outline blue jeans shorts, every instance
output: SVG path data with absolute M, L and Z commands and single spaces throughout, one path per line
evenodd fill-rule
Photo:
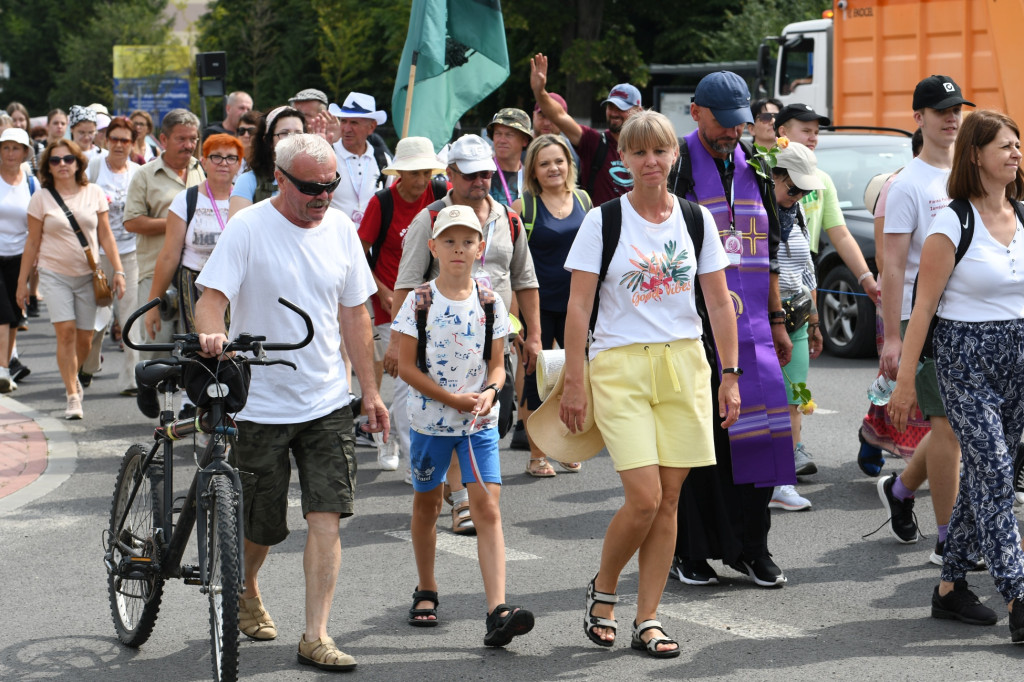
M 476 482 L 469 455 L 469 441 L 472 440 L 473 451 L 479 468 L 480 478 L 484 482 L 501 484 L 498 430 L 495 428 L 489 428 L 469 436 L 443 436 L 422 434 L 410 428 L 410 455 L 413 485 L 415 492 L 427 492 L 434 489 L 444 481 L 450 464 L 453 448 L 457 453 L 462 473 L 462 484 Z

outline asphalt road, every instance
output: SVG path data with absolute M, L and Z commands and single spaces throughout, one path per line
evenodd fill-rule
M 342 565 L 329 629 L 341 648 L 358 659 L 357 678 L 365 680 L 617 680 L 622 679 L 783 680 L 1000 680 L 1018 677 L 1024 648 L 1010 646 L 1005 617 L 994 627 L 970 626 L 929 618 L 929 602 L 939 569 L 927 562 L 936 528 L 927 491 L 918 494 L 917 516 L 928 539 L 911 546 L 897 544 L 884 530 L 865 540 L 861 537 L 885 522 L 874 483 L 856 468 L 857 429 L 867 405 L 864 392 L 873 378 L 873 362 L 822 358 L 813 364 L 810 385 L 821 409 L 805 421 L 805 440 L 820 469 L 798 487 L 815 505 L 809 512 L 774 512 L 770 547 L 790 582 L 781 590 L 764 590 L 720 565 L 721 585 L 698 589 L 669 581 L 660 617 L 684 650 L 678 659 L 658 662 L 628 648 L 636 585 L 636 562 L 627 566 L 620 583 L 620 642 L 609 651 L 588 643 L 581 630 L 585 586 L 596 570 L 603 532 L 622 499 L 619 483 L 606 454 L 589 461 L 579 475 L 561 474 L 555 479 L 531 479 L 523 474 L 526 454 L 503 449 L 503 513 L 508 562 L 508 601 L 532 609 L 538 618 L 534 631 L 501 651 L 483 648 L 485 605 L 473 539 L 452 537 L 449 516 L 440 520 L 438 563 L 442 625 L 434 629 L 410 628 L 405 621 L 416 579 L 408 535 L 410 491 L 399 472 L 379 472 L 372 449 L 360 447 L 356 516 L 342 522 Z M 200 680 L 210 678 L 209 625 L 205 599 L 195 587 L 168 583 L 154 634 L 139 651 L 119 645 L 111 622 L 100 543 L 120 456 L 132 442 L 145 441 L 153 425 L 114 389 L 119 352 L 107 342 L 106 367 L 86 392 L 84 421 L 66 424 L 79 449 L 73 475 L 56 489 L 0 518 L 0 680 Z M 264 599 L 279 628 L 279 639 L 265 644 L 242 640 L 240 668 L 246 680 L 318 679 L 331 676 L 296 664 L 295 649 L 303 627 L 302 549 L 305 535 L 298 506 L 291 508 L 292 535 L 272 552 L 260 577 Z M 18 339 L 23 359 L 34 370 L 15 396 L 47 416 L 62 417 L 64 396 L 57 377 L 51 329 L 43 317 Z M 974 574 L 971 581 L 983 601 L 1001 613 L 1005 610 L 988 574 Z

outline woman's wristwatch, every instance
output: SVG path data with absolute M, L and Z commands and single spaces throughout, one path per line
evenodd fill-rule
M 744 371 L 740 367 L 736 366 L 737 367 L 724 367 L 721 371 L 723 375 L 728 374 L 733 374 L 738 377 L 742 375 Z

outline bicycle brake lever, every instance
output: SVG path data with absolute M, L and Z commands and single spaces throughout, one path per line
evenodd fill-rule
M 266 366 L 275 365 L 284 365 L 289 367 L 294 370 L 298 370 L 296 364 L 286 360 L 277 359 L 273 360 L 268 360 L 259 362 L 258 364 Z

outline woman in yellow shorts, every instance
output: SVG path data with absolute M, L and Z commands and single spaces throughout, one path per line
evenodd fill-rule
M 667 636 L 655 617 L 671 564 L 676 532 L 676 511 L 680 490 L 690 468 L 715 464 L 712 440 L 713 399 L 710 393 L 710 370 L 701 342 L 702 324 L 697 312 L 695 288 L 701 288 L 725 373 L 717 402 L 726 428 L 738 419 L 740 405 L 735 314 L 723 270 L 730 264 L 709 211 L 693 205 L 706 226 L 700 248 L 695 248 L 679 201 L 667 191 L 668 175 L 679 153 L 676 133 L 665 115 L 643 110 L 629 117 L 618 138 L 620 156 L 634 183 L 631 192 L 587 214 L 564 266 L 572 273 L 565 337 L 566 343 L 565 385 L 559 416 L 572 433 L 582 425 L 588 408 L 583 387 L 584 364 L 589 354 L 595 420 L 624 487 L 625 500 L 606 531 L 599 571 L 588 587 L 584 628 L 588 639 L 601 646 L 612 646 L 617 632 L 613 611 L 619 574 L 633 555 L 639 552 L 638 601 L 631 646 L 659 658 L 679 656 L 679 645 Z M 604 221 L 622 226 L 605 278 L 601 278 Z M 598 292 L 598 312 L 589 351 L 586 347 L 588 325 Z

